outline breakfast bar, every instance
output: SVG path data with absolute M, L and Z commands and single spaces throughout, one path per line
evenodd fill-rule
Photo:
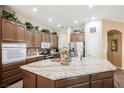
M 71 88 L 113 88 L 114 86 L 114 72 L 116 69 L 116 67 L 114 66 L 108 61 L 104 59 L 103 59 L 83 58 L 82 61 L 80 61 L 75 58 L 73 58 L 71 62 L 67 65 L 63 65 L 57 60 L 59 59 L 51 59 L 40 61 L 22 66 L 21 67 L 22 71 L 23 69 L 23 87 L 26 88 L 68 88 L 66 87 Z

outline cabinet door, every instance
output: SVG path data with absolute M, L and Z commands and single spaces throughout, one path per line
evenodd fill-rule
M 25 42 L 25 26 L 21 24 L 17 24 L 16 27 L 16 31 L 17 35 L 16 33 L 16 39 L 17 41 L 21 41 Z
M 53 48 L 54 42 L 54 36 L 52 35 L 50 35 L 50 47 Z
M 78 34 L 77 39 L 78 42 L 83 42 L 84 40 L 84 35 L 85 34 L 82 33 Z
M 34 44 L 35 42 L 35 47 L 41 47 L 41 33 L 39 32 L 35 32 L 35 40 Z
M 72 42 L 76 42 L 77 40 L 77 35 L 75 34 L 71 34 L 70 42 L 71 41 Z
M 46 42 L 46 33 L 43 33 L 42 31 L 42 42 Z
M 15 34 L 16 36 L 15 29 L 15 23 L 11 21 L 4 19 L 2 19 L 2 40 L 7 41 L 15 41 Z
M 53 47 L 56 48 L 58 47 L 58 40 L 56 35 L 54 35 Z
M 0 86 L 2 82 L 1 83 L 2 75 L 0 73 Z
M 46 32 L 46 42 L 50 42 L 50 34 L 47 34 Z
M 91 88 L 104 88 L 103 81 L 104 80 L 98 80 L 94 81 L 91 81 Z
M 26 33 L 26 39 L 27 47 L 34 47 L 34 32 L 29 30 L 27 30 Z

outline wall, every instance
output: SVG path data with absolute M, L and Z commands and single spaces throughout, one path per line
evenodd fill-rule
M 108 47 L 107 42 L 107 32 L 111 30 L 117 30 L 121 32 L 122 34 L 122 64 L 121 68 L 124 68 L 124 35 L 123 37 L 124 33 L 124 23 L 112 21 L 108 20 L 102 19 L 102 49 L 103 51 L 102 52 L 103 58 L 107 59 L 107 45 Z
M 108 52 L 107 50 L 108 54 L 107 52 L 107 57 L 110 62 L 112 62 L 112 64 L 118 67 L 122 67 L 122 34 L 118 32 L 118 33 L 113 34 L 111 33 L 113 30 L 109 33 L 111 34 L 108 34 L 108 44 L 107 42 L 108 46 Z M 117 51 L 111 51 L 111 41 L 113 40 L 117 40 Z
M 90 21 L 86 23 L 85 24 L 85 31 L 84 29 L 85 33 L 85 43 L 86 41 L 85 46 L 85 51 L 86 57 L 101 58 L 102 56 L 102 45 L 101 47 L 102 43 L 102 21 L 100 20 L 93 20 L 95 21 Z M 92 32 L 94 33 L 90 32 L 90 30 L 91 26 L 92 27 L 96 27 L 96 32 Z

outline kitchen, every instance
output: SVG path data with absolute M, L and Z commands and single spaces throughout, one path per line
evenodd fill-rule
M 39 10 L 36 8 L 31 8 L 35 6 L 21 6 L 15 5 L 17 6 L 8 5 L 10 6 L 0 6 L 2 16 L 0 20 L 0 37 L 1 35 L 0 42 L 0 56 L 0 81 L 1 87 L 9 87 L 18 81 L 22 82 L 20 87 L 29 88 L 63 88 L 67 87 L 72 88 L 112 88 L 116 87 L 115 82 L 114 74 L 117 70 L 118 67 L 120 69 L 124 67 L 121 65 L 119 66 L 113 63 L 108 61 L 107 56 L 107 47 L 103 46 L 108 44 L 103 39 L 107 39 L 107 35 L 104 33 L 106 30 L 106 34 L 110 29 L 114 29 L 118 26 L 115 21 L 106 20 L 106 19 L 92 17 L 91 20 L 86 21 L 86 22 L 79 25 L 77 20 L 74 20 L 73 25 L 65 26 L 57 24 L 57 29 L 43 25 L 37 24 L 33 25 L 33 19 L 30 15 L 35 16 Z M 51 9 L 64 8 L 69 9 L 74 6 L 60 6 L 50 7 L 52 6 L 36 6 L 40 9 L 46 9 L 47 12 L 51 8 Z M 48 24 L 53 24 L 54 19 L 50 17 L 48 20 Z M 29 14 L 29 16 L 26 9 L 33 9 Z M 105 25 L 115 24 L 116 25 L 113 27 Z M 123 8 L 123 6 L 112 7 L 113 8 Z M 83 6 L 76 6 L 74 7 L 78 9 Z M 108 7 L 112 6 L 100 6 L 103 8 Z M 89 6 L 85 5 L 84 8 L 89 8 Z M 25 14 L 30 17 L 21 16 Z M 43 17 L 40 15 L 38 20 Z M 25 13 L 21 15 L 20 11 Z M 121 26 L 124 26 L 120 21 Z M 101 7 L 99 6 L 93 6 L 96 7 Z M 44 16 L 48 15 L 46 13 Z M 120 31 L 122 31 L 123 27 Z M 117 50 L 113 50 L 114 52 Z

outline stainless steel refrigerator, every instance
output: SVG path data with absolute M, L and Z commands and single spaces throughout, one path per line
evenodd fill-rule
M 70 42 L 70 57 L 73 58 L 71 57 L 76 57 L 80 58 L 81 61 L 83 56 L 84 58 L 85 56 L 85 42 Z

